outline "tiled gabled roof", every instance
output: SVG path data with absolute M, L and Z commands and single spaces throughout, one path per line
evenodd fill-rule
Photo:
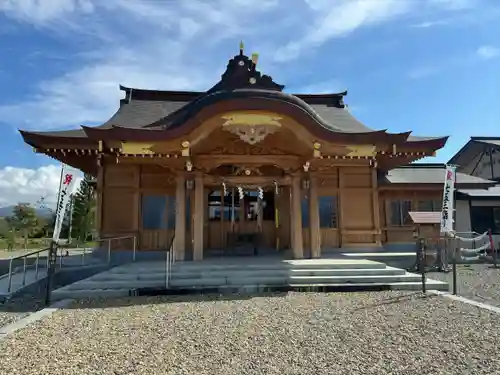
M 419 163 L 409 165 L 390 170 L 382 179 L 381 183 L 386 184 L 444 184 L 445 174 L 445 164 Z M 458 186 L 463 185 L 469 185 L 483 186 L 486 188 L 495 184 L 495 182 L 466 174 L 457 172 L 456 177 L 456 182 Z
M 448 161 L 448 164 L 455 164 L 460 166 L 468 163 L 480 154 L 489 146 L 495 149 L 500 149 L 500 137 L 471 137 L 469 141 Z

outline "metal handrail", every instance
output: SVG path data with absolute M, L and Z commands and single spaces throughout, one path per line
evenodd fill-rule
M 111 243 L 113 240 L 132 239 L 133 239 L 133 248 L 132 261 L 134 262 L 136 261 L 137 241 L 137 236 L 133 235 L 129 236 L 125 236 L 115 237 L 103 238 L 95 240 L 95 242 L 103 242 L 108 241 L 107 249 L 108 257 L 108 265 L 111 261 Z
M 10 258 L 9 263 L 8 282 L 7 293 L 11 294 L 10 293 L 12 289 L 12 276 L 16 273 L 13 269 L 13 262 L 19 259 L 23 259 L 23 277 L 22 286 L 26 286 L 26 272 L 28 267 L 27 262 L 28 257 L 36 254 L 35 268 L 36 272 L 35 276 L 35 280 L 38 280 L 39 270 L 40 253 L 50 250 L 50 248 L 45 248 L 39 250 L 33 251 L 25 254 Z M 48 265 L 48 256 L 47 258 L 47 267 Z
M 22 270 L 23 274 L 22 281 L 22 287 L 26 286 L 26 282 L 27 270 L 32 266 L 27 263 L 28 258 L 36 254 L 36 259 L 34 264 L 35 270 L 35 281 L 39 280 L 40 256 L 41 253 L 45 252 L 49 253 L 50 248 L 44 248 L 9 258 L 9 269 L 8 273 L 2 276 L 0 274 L 0 278 L 8 277 L 7 293 L 11 293 L 12 289 L 13 275 L 17 273 L 17 268 L 14 270 L 14 261 L 23 259 L 23 263 Z M 98 239 L 93 242 L 103 242 L 108 241 L 108 264 L 111 260 L 111 242 L 114 240 L 133 238 L 133 261 L 136 261 L 137 241 L 137 236 L 122 236 L 120 237 L 115 237 Z M 59 254 L 59 268 L 63 268 L 63 256 L 62 252 L 63 248 L 58 248 L 62 251 Z M 82 266 L 85 266 L 86 248 L 84 246 L 82 257 Z M 49 266 L 49 257 L 47 253 L 46 265 L 47 269 Z

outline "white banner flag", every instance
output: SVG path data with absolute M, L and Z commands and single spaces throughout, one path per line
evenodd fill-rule
M 62 227 L 66 211 L 70 202 L 71 196 L 73 192 L 77 178 L 77 171 L 65 165 L 63 166 L 59 188 L 59 195 L 58 204 L 56 208 L 56 212 L 55 223 L 52 240 L 57 243 L 59 240 Z
M 453 232 L 454 202 L 454 194 L 456 173 L 455 172 L 455 166 L 446 165 L 445 176 L 443 198 L 442 210 L 441 221 L 441 233 L 444 234 L 448 233 Z

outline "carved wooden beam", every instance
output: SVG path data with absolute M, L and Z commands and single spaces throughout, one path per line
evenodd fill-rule
M 242 186 L 246 185 L 259 186 L 273 186 L 275 180 L 280 186 L 285 185 L 291 185 L 291 178 L 288 176 L 283 177 L 279 176 L 227 176 L 221 177 L 223 176 L 204 175 L 204 183 L 211 185 L 222 185 L 222 182 L 229 186 Z
M 201 166 L 208 169 L 213 169 L 223 164 L 227 164 L 251 166 L 272 165 L 276 165 L 283 169 L 292 169 L 299 168 L 304 164 L 304 160 L 299 157 L 291 155 L 222 155 L 201 154 L 193 156 L 193 162 L 195 166 Z

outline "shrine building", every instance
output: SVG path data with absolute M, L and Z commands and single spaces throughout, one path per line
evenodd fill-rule
M 319 257 L 326 251 L 366 251 L 414 241 L 409 211 L 437 211 L 441 209 L 444 177 L 444 164 L 410 164 L 425 157 L 432 156 L 445 145 L 448 137 L 429 137 L 371 129 L 353 117 L 343 102 L 347 92 L 327 94 L 292 94 L 284 92 L 284 86 L 257 70 L 258 54 L 246 56 L 241 45 L 239 54 L 230 59 L 220 81 L 205 92 L 149 90 L 119 86 L 124 95 L 115 114 L 100 126 L 53 132 L 21 132 L 25 142 L 39 152 L 95 176 L 97 180 L 97 228 L 100 238 L 135 235 L 139 252 L 167 250 L 172 247 L 177 260 L 200 260 L 215 254 L 227 256 L 236 255 L 251 247 L 254 255 L 279 254 L 292 258 Z M 457 172 L 458 188 L 475 188 L 492 182 Z M 130 249 L 131 243 L 117 246 L 114 250 Z M 436 235 L 440 228 L 430 228 Z

